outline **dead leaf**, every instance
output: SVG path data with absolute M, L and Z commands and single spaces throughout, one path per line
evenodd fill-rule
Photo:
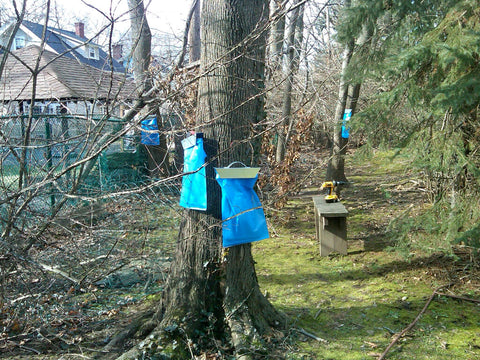
M 378 347 L 378 344 L 372 343 L 374 342 L 364 341 L 364 343 L 371 347 L 373 349 L 374 349 Z

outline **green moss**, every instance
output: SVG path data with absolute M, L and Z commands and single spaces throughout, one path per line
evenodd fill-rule
M 285 220 L 274 224 L 277 237 L 252 244 L 259 282 L 262 289 L 277 308 L 289 315 L 294 327 L 303 328 L 309 332 L 328 341 L 324 343 L 299 335 L 296 342 L 297 348 L 285 356 L 290 359 L 371 359 L 383 352 L 392 339 L 392 334 L 400 332 L 414 320 L 435 288 L 450 279 L 436 277 L 441 273 L 437 268 L 445 264 L 448 259 L 425 256 L 418 253 L 406 258 L 399 253 L 388 251 L 387 226 L 391 219 L 403 212 L 409 203 L 396 188 L 401 180 L 408 183 L 410 174 L 405 172 L 405 157 L 392 158 L 393 153 L 377 154 L 357 168 L 351 167 L 351 172 L 359 175 L 346 176 L 355 184 L 342 192 L 342 198 L 350 213 L 348 219 L 348 256 L 334 255 L 320 258 L 315 233 L 313 206 L 309 197 L 300 197 L 287 204 Z M 480 357 L 480 307 L 464 302 L 441 298 L 435 299 L 417 325 L 389 353 L 388 359 L 471 359 Z M 352 166 L 353 160 L 346 163 Z

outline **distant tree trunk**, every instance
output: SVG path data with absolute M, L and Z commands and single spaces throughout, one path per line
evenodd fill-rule
M 128 0 L 128 4 L 130 12 L 131 27 L 132 35 L 133 52 L 132 56 L 133 60 L 133 69 L 135 81 L 137 85 L 137 93 L 139 96 L 152 88 L 153 84 L 150 76 L 149 75 L 149 68 L 151 60 L 151 41 L 152 35 L 147 20 L 143 0 Z
M 303 5 L 295 7 L 292 13 L 289 25 L 286 39 L 287 49 L 285 56 L 285 62 L 284 66 L 286 79 L 285 83 L 285 87 L 283 91 L 283 96 L 281 120 L 277 130 L 276 162 L 280 162 L 284 160 L 286 151 L 288 133 L 292 123 L 291 109 L 292 105 L 292 90 L 298 68 L 299 60 L 299 54 L 301 50 L 301 45 L 298 41 L 303 41 L 303 36 L 299 35 L 299 33 L 303 33 Z M 294 5 L 298 5 L 298 0 L 295 0 Z
M 284 13 L 279 16 L 277 21 L 272 24 L 270 29 L 269 50 L 269 59 L 272 66 L 271 72 L 273 73 L 280 68 L 283 51 L 284 40 L 285 36 L 285 26 L 286 24 L 285 15 Z M 271 12 L 273 15 L 280 11 L 285 11 L 281 7 L 281 1 L 277 0 L 270 0 Z
M 348 66 L 352 57 L 355 41 L 353 37 L 345 44 L 342 56 L 342 64 L 339 82 L 339 88 L 334 117 L 334 124 L 332 148 L 327 170 L 326 180 L 347 181 L 345 174 L 344 165 L 346 150 L 348 139 L 342 138 L 341 130 L 339 126 L 342 120 L 345 111 L 348 94 L 348 84 L 346 79 Z M 347 0 L 344 5 L 346 8 L 350 7 L 351 0 Z
M 343 53 L 343 57 L 342 68 L 340 76 L 339 90 L 334 120 L 334 132 L 332 149 L 326 176 L 327 180 L 347 181 L 345 174 L 344 165 L 346 150 L 348 139 L 342 138 L 342 133 L 339 124 L 341 123 L 346 107 L 349 86 L 346 82 L 346 70 L 351 58 L 353 51 L 353 39 L 351 43 L 347 44 Z
M 140 98 L 153 87 L 153 81 L 149 69 L 151 58 L 151 33 L 146 16 L 143 0 L 128 0 L 128 4 L 130 12 L 133 49 L 133 60 L 134 76 L 137 89 L 137 96 Z M 169 162 L 166 138 L 165 134 L 161 131 L 163 127 L 162 120 L 159 112 L 156 113 L 158 127 L 160 130 L 159 139 L 161 144 L 152 146 L 148 145 L 143 145 L 148 155 L 148 163 L 150 172 L 152 176 L 168 175 L 169 169 Z
M 327 46 L 328 59 L 331 60 L 332 56 L 332 48 L 331 35 L 331 31 L 330 6 L 327 6 L 326 9 L 325 22 L 326 22 L 325 26 L 326 30 Z
M 258 33 L 259 29 L 265 29 L 268 16 L 268 8 L 266 0 L 210 0 L 204 2 L 202 12 L 202 32 L 201 73 L 205 74 L 199 81 L 197 124 L 204 135 L 205 147 L 210 162 L 207 168 L 207 182 L 208 208 L 206 212 L 185 209 L 185 216 L 180 228 L 176 252 L 158 315 L 162 320 L 153 335 L 155 339 L 179 336 L 178 348 L 188 339 L 198 346 L 198 350 L 217 346 L 216 341 L 227 341 L 234 345 L 237 359 L 249 359 L 248 348 L 258 337 L 269 332 L 271 328 L 282 326 L 284 319 L 260 292 L 253 261 L 250 244 L 233 246 L 226 251 L 222 250 L 220 195 L 220 189 L 215 180 L 213 166 L 226 166 L 233 161 L 240 161 L 250 165 L 257 163 L 257 139 L 252 138 L 253 124 L 263 119 L 263 95 L 265 31 Z M 187 349 L 182 356 L 176 348 L 177 358 L 192 358 Z M 132 352 L 125 359 L 132 359 L 136 353 Z M 168 335 L 161 329 L 173 329 Z M 253 31 L 257 32 L 249 38 Z
M 347 181 L 344 166 L 346 151 L 348 142 L 348 138 L 342 138 L 342 133 L 339 127 L 344 115 L 346 109 L 351 109 L 351 117 L 355 114 L 361 87 L 360 83 L 348 85 L 346 79 L 346 74 L 355 46 L 355 39 L 352 38 L 345 46 L 343 56 L 342 66 L 339 85 L 339 91 L 335 113 L 334 124 L 334 134 L 331 154 L 327 170 L 326 180 Z M 358 46 L 364 48 L 370 44 L 371 38 L 371 32 L 368 28 L 364 27 L 358 40 Z M 345 6 L 350 6 L 350 1 L 346 1 Z
M 193 3 L 194 8 L 189 31 L 189 41 L 188 41 L 190 45 L 189 50 L 189 62 L 192 63 L 200 59 L 201 43 L 200 32 L 201 0 L 195 0 L 194 5 Z
M 304 14 L 305 8 L 304 4 L 299 7 L 299 12 L 296 23 L 295 32 L 295 37 L 294 46 L 296 50 L 296 55 L 293 60 L 293 67 L 292 69 L 294 74 L 297 75 L 300 63 L 302 58 L 306 61 L 306 51 L 303 51 L 304 41 Z M 295 123 L 295 119 L 291 117 L 286 133 L 285 140 L 285 147 L 287 147 L 289 143 L 294 127 Z M 306 74 L 304 92 L 303 90 L 302 99 L 305 95 L 306 89 L 308 82 L 308 68 Z

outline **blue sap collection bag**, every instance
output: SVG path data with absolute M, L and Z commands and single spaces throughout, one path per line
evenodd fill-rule
M 239 175 L 251 177 L 235 177 L 235 170 L 243 170 L 240 168 L 216 168 L 217 174 L 216 179 L 222 190 L 222 224 L 223 246 L 226 247 L 262 240 L 268 238 L 269 236 L 265 215 L 260 201 L 253 188 L 258 176 L 257 174 L 258 170 L 254 170 L 255 175 L 252 177 L 252 172 L 250 171 L 250 175 Z M 255 168 L 242 168 L 248 172 Z M 222 170 L 234 170 L 232 175 L 232 172 L 222 172 Z
M 341 137 L 344 138 L 348 139 L 349 137 L 349 133 L 350 129 L 348 123 L 350 121 L 352 114 L 352 109 L 345 109 L 344 116 L 343 116 L 341 132 Z
M 204 165 L 207 156 L 204 150 L 203 143 L 203 138 L 194 135 L 182 141 L 182 145 L 184 149 L 184 173 L 193 172 L 190 174 L 184 175 L 182 179 L 182 186 L 179 205 L 189 209 L 202 210 L 207 210 L 206 170 Z
M 160 143 L 158 129 L 157 121 L 156 117 L 152 118 L 149 118 L 141 121 L 141 143 L 145 145 L 159 145 Z

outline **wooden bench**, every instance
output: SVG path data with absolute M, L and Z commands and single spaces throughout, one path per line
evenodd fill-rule
M 327 203 L 324 198 L 324 194 L 317 196 L 313 196 L 316 232 L 316 237 L 319 242 L 320 252 L 320 256 L 326 256 L 335 251 L 341 254 L 347 255 L 347 227 L 346 220 L 348 213 L 344 205 L 339 202 Z

